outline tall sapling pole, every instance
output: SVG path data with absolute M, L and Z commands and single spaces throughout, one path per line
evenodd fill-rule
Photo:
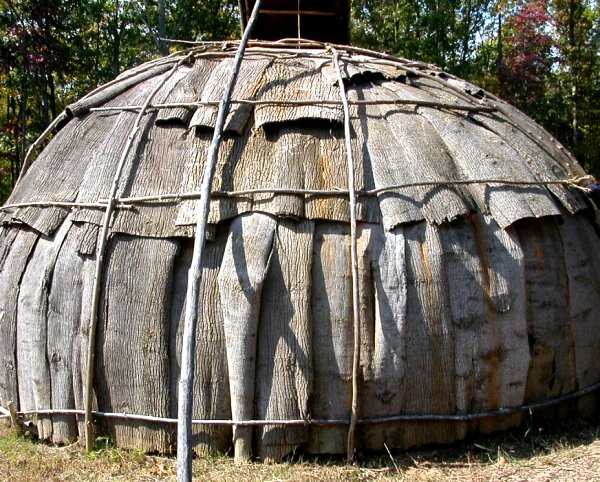
M 212 183 L 220 145 L 232 95 L 246 47 L 252 30 L 256 22 L 260 8 L 263 0 L 256 0 L 253 11 L 243 35 L 234 60 L 234 68 L 229 79 L 219 106 L 212 142 L 209 149 L 200 191 L 202 195 L 196 211 L 197 217 L 193 255 L 191 264 L 188 274 L 184 328 L 182 344 L 181 369 L 178 392 L 177 475 L 180 482 L 192 480 L 192 450 L 191 446 L 194 366 L 196 328 L 199 309 L 199 294 L 202 276 L 202 269 L 201 264 L 205 247 L 205 235 L 209 213 Z

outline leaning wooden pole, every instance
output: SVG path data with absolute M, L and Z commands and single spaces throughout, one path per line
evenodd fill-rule
M 348 169 L 348 185 L 350 209 L 351 253 L 352 293 L 353 319 L 353 334 L 354 342 L 352 376 L 352 395 L 351 416 L 347 440 L 347 459 L 349 463 L 353 461 L 355 448 L 356 429 L 359 417 L 359 388 L 360 366 L 360 309 L 357 243 L 356 201 L 357 197 L 354 178 L 355 170 L 351 139 L 351 126 L 349 105 L 340 67 L 338 51 L 332 48 L 334 65 L 336 70 L 340 94 L 343 105 L 345 141 Z
M 106 248 L 108 243 L 110 226 L 113 213 L 116 207 L 116 195 L 126 161 L 137 137 L 144 116 L 152 100 L 158 92 L 183 63 L 187 62 L 192 54 L 184 57 L 174 65 L 172 69 L 150 93 L 137 116 L 118 163 L 109 194 L 96 253 L 96 262 L 94 276 L 88 333 L 88 337 L 85 391 L 85 430 L 86 450 L 90 453 L 94 448 L 93 403 L 93 391 L 97 327 L 98 323 L 98 313 Z
M 196 328 L 199 309 L 199 294 L 202 276 L 202 269 L 201 264 L 205 247 L 206 232 L 210 203 L 212 183 L 219 150 L 232 95 L 249 38 L 256 21 L 262 4 L 262 0 L 256 0 L 253 10 L 239 45 L 234 61 L 234 67 L 225 89 L 218 111 L 213 137 L 207 156 L 202 183 L 200 188 L 201 198 L 196 211 L 197 217 L 193 255 L 191 264 L 188 274 L 184 328 L 182 344 L 181 369 L 178 391 L 177 471 L 178 481 L 192 481 L 192 449 L 191 445 L 192 427 L 193 388 L 195 357 L 195 348 Z

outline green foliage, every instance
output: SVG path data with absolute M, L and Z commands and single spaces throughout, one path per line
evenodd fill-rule
M 494 0 L 424 0 L 420 2 L 405 0 L 357 0 L 352 3 L 353 22 L 351 27 L 353 43 L 377 50 L 384 50 L 399 56 L 433 63 L 455 74 L 466 77 L 475 70 L 475 48 L 489 27 L 490 19 L 489 12 L 495 5 Z
M 80 0 L 76 2 L 65 0 L 0 0 L 0 133 L 0 202 L 6 200 L 16 180 L 27 149 L 50 122 L 67 105 L 99 85 L 111 80 L 122 71 L 155 57 L 168 54 L 172 46 L 163 38 L 202 39 L 233 38 L 238 32 L 237 0 Z

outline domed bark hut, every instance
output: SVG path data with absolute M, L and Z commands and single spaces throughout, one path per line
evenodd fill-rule
M 165 452 L 173 449 L 185 295 L 195 234 L 207 237 L 200 298 L 193 400 L 194 448 L 199 453 L 226 452 L 240 439 L 262 459 L 279 459 L 299 447 L 313 453 L 344 453 L 353 394 L 359 399 L 357 446 L 367 450 L 394 449 L 461 439 L 471 432 L 504 429 L 521 423 L 521 409 L 592 391 L 600 379 L 600 323 L 595 309 L 600 305 L 600 242 L 594 209 L 572 180 L 586 174 L 556 141 L 522 113 L 489 94 L 432 66 L 347 47 L 337 47 L 350 113 L 347 140 L 341 90 L 331 48 L 314 43 L 255 43 L 246 51 L 219 153 L 207 233 L 194 233 L 200 183 L 226 78 L 232 68 L 235 43 L 200 46 L 131 70 L 69 107 L 54 126 L 60 129 L 26 170 L 0 215 L 0 406 L 12 401 L 35 422 L 41 438 L 67 444 L 82 434 L 88 345 L 95 267 L 103 259 L 94 367 L 94 405 L 99 424 L 118 446 Z M 354 329 L 348 160 L 356 189 L 358 332 Z M 102 218 L 109 204 L 115 205 L 106 249 L 99 252 Z M 124 160 L 121 181 L 113 184 L 120 160 Z M 356 334 L 360 364 L 353 370 Z

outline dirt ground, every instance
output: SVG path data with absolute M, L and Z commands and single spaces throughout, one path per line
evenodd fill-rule
M 238 465 L 228 456 L 198 458 L 194 462 L 194 479 L 205 481 L 382 481 L 387 480 L 410 481 L 527 481 L 540 482 L 571 481 L 600 481 L 600 415 L 596 415 L 586 418 L 576 418 L 553 424 L 540 424 L 532 422 L 516 430 L 491 436 L 478 436 L 448 447 L 432 447 L 395 454 L 359 454 L 357 463 L 349 467 L 342 459 L 296 455 L 294 459 L 278 464 L 251 463 Z M 110 447 L 106 440 L 99 439 L 97 450 L 88 455 L 78 444 L 62 447 L 53 446 L 27 438 L 15 436 L 5 423 L 0 423 L 0 481 L 141 481 L 176 480 L 176 461 L 173 457 L 155 456 Z

